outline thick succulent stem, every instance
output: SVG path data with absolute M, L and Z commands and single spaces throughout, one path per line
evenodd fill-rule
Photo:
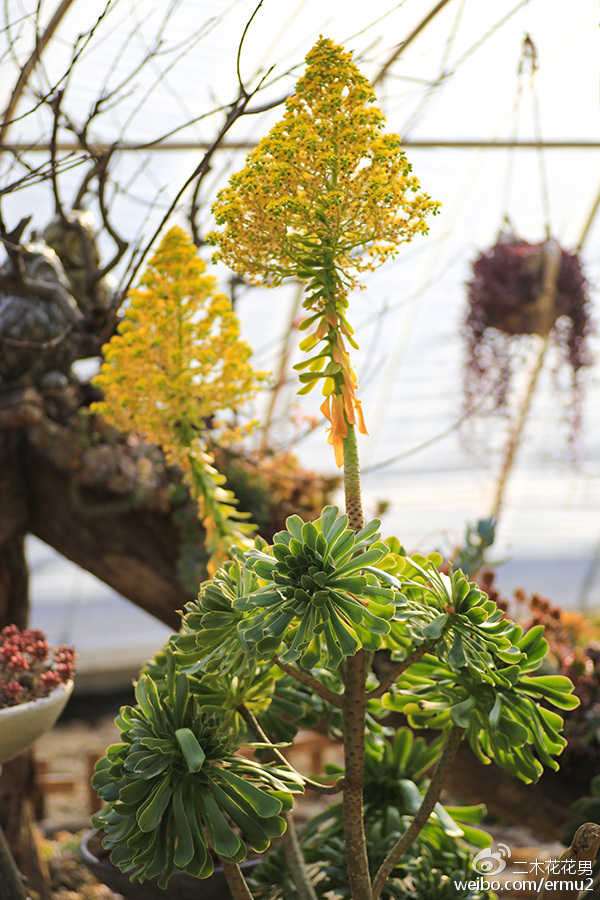
M 385 885 L 387 879 L 395 867 L 415 841 L 428 820 L 439 800 L 444 783 L 449 770 L 452 765 L 459 747 L 462 736 L 462 730 L 454 726 L 449 733 L 444 749 L 436 767 L 429 786 L 419 809 L 409 827 L 394 845 L 377 872 L 373 886 L 372 900 L 378 900 Z
M 224 873 L 232 900 L 253 900 L 253 896 L 249 889 L 245 879 L 238 864 L 221 860 Z
M 364 526 L 364 516 L 362 506 L 359 457 L 355 429 L 349 424 L 347 436 L 344 442 L 344 480 L 345 502 L 350 527 L 356 532 Z
M 345 770 L 343 805 L 346 861 L 349 881 L 353 900 L 371 900 L 371 885 L 364 822 L 363 793 L 364 773 L 364 740 L 366 705 L 365 689 L 368 658 L 366 652 L 362 650 L 346 661 L 344 676 L 345 688 L 343 710 L 343 727 Z M 355 530 L 362 528 L 364 524 L 361 495 L 359 462 L 356 435 L 353 427 L 348 425 L 348 433 L 344 443 L 344 480 L 346 508 L 350 526 Z

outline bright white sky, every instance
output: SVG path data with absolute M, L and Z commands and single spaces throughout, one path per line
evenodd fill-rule
M 408 153 L 425 188 L 444 205 L 429 237 L 407 248 L 399 260 L 367 278 L 367 289 L 352 303 L 363 347 L 358 360 L 371 435 L 362 452 L 367 464 L 392 456 L 444 431 L 461 414 L 461 330 L 469 260 L 495 238 L 507 201 L 505 182 L 509 153 L 504 150 L 412 150 Z M 592 0 L 563 3 L 556 0 L 452 0 L 396 64 L 379 92 L 391 128 L 413 138 L 509 139 L 513 133 L 517 62 L 524 33 L 529 31 L 538 48 L 540 68 L 537 81 L 543 138 L 599 140 L 597 4 Z M 516 559 L 505 571 L 506 585 L 525 579 L 527 587 L 546 590 L 564 602 L 574 602 L 600 537 L 600 384 L 598 364 L 588 377 L 586 425 L 579 468 L 569 467 L 563 413 L 568 394 L 558 394 L 550 374 L 542 381 L 500 529 L 499 555 Z M 207 34 L 194 50 L 165 74 L 163 60 L 143 72 L 136 81 L 139 93 L 99 121 L 93 135 L 99 139 L 147 140 L 232 97 L 236 90 L 235 55 L 241 30 L 255 0 L 183 0 L 169 22 L 166 41 L 183 41 L 205 21 Z M 366 480 L 366 494 L 372 508 L 379 497 L 391 501 L 385 524 L 410 546 L 460 539 L 464 522 L 487 514 L 504 433 L 504 423 L 477 429 L 482 442 L 476 452 L 456 434 Z M 248 36 L 242 62 L 244 77 L 274 64 L 276 74 L 299 62 L 321 32 L 353 48 L 371 76 L 433 4 L 433 0 L 265 0 Z M 101 26 L 68 92 L 66 107 L 83 115 L 108 73 L 114 85 L 147 50 L 167 1 L 123 0 Z M 574 244 L 600 184 L 598 150 L 546 151 L 553 233 L 567 246 Z M 142 172 L 140 154 L 120 159 L 119 173 L 132 178 L 130 197 L 117 199 L 114 208 L 122 229 L 131 239 L 146 216 L 146 205 L 161 188 L 161 200 L 168 200 L 198 161 L 198 152 L 150 154 Z M 272 365 L 286 321 L 290 290 L 254 291 L 241 299 L 240 312 L 261 366 Z M 543 237 L 539 161 L 533 151 L 518 151 L 514 158 L 514 179 L 509 211 L 523 237 L 537 241 Z M 98 0 L 78 0 L 44 60 L 50 82 L 61 75 L 75 35 L 91 26 L 104 4 Z M 48 190 L 36 189 L 16 194 L 4 211 L 15 217 L 35 210 L 36 223 L 42 225 L 50 213 Z M 586 245 L 585 262 L 598 309 L 600 216 Z M 48 139 L 48 117 L 43 112 L 12 127 L 11 139 Z M 331 468 L 319 434 L 300 448 L 303 458 L 314 466 Z M 261 135 L 277 113 L 244 121 L 230 134 L 233 139 Z M 221 121 L 216 116 L 179 133 L 178 139 L 209 140 Z M 524 89 L 518 137 L 534 138 L 531 92 Z M 15 78 L 11 60 L 0 62 L 0 100 Z M 445 57 L 444 70 L 452 73 L 424 104 L 428 82 L 438 77 Z M 7 0 L 13 19 L 35 6 L 34 0 Z M 518 11 L 476 50 L 473 46 L 516 6 Z M 26 26 L 16 47 L 22 60 L 31 48 Z M 288 76 L 273 88 L 273 95 L 292 86 Z M 149 99 L 132 118 L 131 113 L 145 91 Z M 301 402 L 302 412 L 313 412 L 311 399 Z M 43 7 L 46 18 L 54 5 L 47 0 Z M 600 603 L 600 579 L 594 595 Z

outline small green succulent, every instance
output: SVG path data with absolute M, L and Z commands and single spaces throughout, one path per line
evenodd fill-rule
M 461 570 L 470 576 L 476 574 L 487 562 L 487 552 L 494 544 L 496 533 L 496 522 L 494 518 L 478 519 L 475 523 L 467 523 L 465 528 L 463 545 L 453 559 L 454 567 Z
M 515 646 L 514 636 L 522 631 L 511 622 L 488 596 L 459 569 L 448 575 L 439 569 L 440 556 L 422 557 L 416 555 L 411 557 L 401 557 L 395 576 L 403 598 L 396 605 L 392 633 L 399 642 L 409 640 L 411 645 L 423 643 L 435 644 L 436 650 L 447 662 L 449 666 L 457 671 L 467 667 L 485 679 L 487 670 L 496 665 L 496 660 L 506 663 L 517 662 L 523 653 Z
M 245 858 L 249 849 L 263 853 L 286 829 L 284 813 L 293 806 L 293 794 L 303 790 L 302 779 L 291 771 L 237 756 L 230 732 L 216 716 L 207 715 L 189 689 L 189 678 L 169 665 L 168 692 L 160 691 L 153 679 L 144 674 L 136 686 L 136 707 L 123 707 L 117 720 L 122 740 L 110 747 L 97 765 L 92 784 L 106 804 L 93 822 L 103 833 L 103 845 L 111 851 L 111 861 L 133 881 L 155 880 L 165 888 L 173 874 L 181 871 L 202 879 L 210 876 L 214 869 L 213 855 L 237 863 Z
M 239 628 L 245 617 L 237 601 L 259 589 L 260 585 L 255 573 L 238 558 L 222 566 L 213 577 L 202 584 L 197 599 L 186 604 L 180 633 L 172 638 L 171 644 L 179 667 L 190 674 L 198 672 L 209 673 L 218 673 L 222 675 L 237 674 L 254 668 L 256 659 L 240 641 Z
M 286 530 L 275 534 L 271 554 L 259 549 L 246 554 L 246 563 L 263 582 L 262 586 L 236 602 L 238 609 L 250 615 L 239 623 L 239 633 L 248 648 L 257 647 L 259 653 L 276 644 L 281 644 L 280 657 L 286 663 L 298 661 L 307 668 L 318 666 L 336 670 L 345 658 L 363 648 L 375 650 L 382 646 L 395 610 L 395 590 L 389 586 L 387 573 L 374 567 L 389 553 L 389 549 L 379 538 L 380 521 L 374 520 L 357 533 L 350 530 L 347 516 L 339 515 L 337 507 L 325 507 L 316 521 L 305 523 L 298 515 L 287 518 Z

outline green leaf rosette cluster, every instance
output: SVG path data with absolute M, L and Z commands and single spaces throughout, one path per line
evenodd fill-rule
M 448 575 L 439 569 L 441 558 L 437 553 L 427 557 L 401 557 L 395 573 L 404 599 L 398 604 L 394 620 L 402 626 L 413 642 L 433 644 L 455 670 L 465 667 L 483 673 L 496 666 L 496 660 L 507 663 L 517 661 L 523 655 L 514 644 L 514 625 L 488 596 L 459 569 Z
M 144 674 L 136 686 L 136 707 L 123 707 L 117 720 L 122 740 L 110 747 L 97 765 L 92 785 L 106 804 L 93 822 L 103 833 L 103 845 L 111 851 L 111 861 L 133 881 L 157 880 L 164 889 L 173 875 L 184 872 L 200 879 L 212 875 L 215 856 L 237 863 L 245 859 L 249 850 L 261 853 L 286 830 L 285 812 L 293 806 L 293 794 L 303 790 L 302 779 L 291 771 L 236 755 L 231 732 L 218 717 L 208 715 L 189 690 L 188 677 L 169 666 L 168 691 L 164 693 L 150 677 Z
M 238 674 L 256 665 L 256 657 L 240 639 L 240 629 L 246 617 L 238 601 L 260 589 L 260 583 L 255 573 L 238 558 L 222 566 L 213 577 L 202 584 L 197 599 L 186 604 L 180 633 L 171 640 L 178 667 L 190 674 L 198 672 L 221 675 Z M 258 540 L 260 546 L 267 546 Z
M 438 760 L 443 744 L 443 738 L 428 743 L 422 738 L 415 738 L 409 728 L 401 726 L 391 738 L 371 743 L 366 748 L 364 778 L 365 824 L 369 843 L 371 868 L 374 872 L 398 837 L 405 831 L 421 804 L 428 785 L 427 775 Z M 421 833 L 417 843 L 398 864 L 384 890 L 383 897 L 406 900 L 452 898 L 458 897 L 450 875 L 473 880 L 472 853 L 491 844 L 491 836 L 479 827 L 486 811 L 484 804 L 465 806 L 445 806 L 439 803 Z M 302 832 L 302 847 L 311 880 L 318 896 L 350 897 L 344 858 L 343 807 L 338 802 L 312 819 Z M 280 850 L 273 850 L 252 876 L 253 894 L 260 900 L 286 900 L 297 895 Z M 490 894 L 473 892 L 463 895 L 471 900 L 491 899 Z
M 564 749 L 566 742 L 562 736 L 563 718 L 547 706 L 568 710 L 575 708 L 580 701 L 573 694 L 573 683 L 564 676 L 531 676 L 540 665 L 547 651 L 542 627 L 535 627 L 524 633 L 518 625 L 510 623 L 514 662 L 506 663 L 506 652 L 491 653 L 481 668 L 471 665 L 469 654 L 461 655 L 453 651 L 455 642 L 448 653 L 427 654 L 401 676 L 390 693 L 383 697 L 383 706 L 387 709 L 404 712 L 411 727 L 445 729 L 453 725 L 463 729 L 474 753 L 484 765 L 494 762 L 526 783 L 537 781 L 546 767 L 556 771 L 559 766 L 556 758 Z M 470 648 L 470 635 L 461 635 L 461 640 Z
M 345 658 L 353 655 L 361 648 L 375 650 L 383 646 L 395 609 L 396 592 L 386 582 L 386 573 L 376 568 L 376 564 L 388 556 L 389 548 L 380 540 L 378 520 L 373 520 L 357 533 L 349 529 L 347 516 L 339 514 L 337 507 L 325 507 L 319 519 L 306 523 L 298 516 L 288 517 L 285 530 L 275 534 L 271 553 L 256 549 L 245 556 L 246 563 L 263 582 L 260 588 L 237 601 L 237 608 L 249 615 L 240 622 L 239 631 L 245 646 L 260 653 L 278 652 L 282 661 L 288 663 L 299 661 L 306 668 L 320 666 L 336 670 Z

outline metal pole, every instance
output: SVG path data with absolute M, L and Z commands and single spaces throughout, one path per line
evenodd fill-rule
M 552 140 L 539 141 L 533 140 L 488 140 L 479 138 L 469 139 L 443 139 L 435 138 L 403 140 L 403 147 L 411 149 L 446 150 L 475 150 L 479 149 L 500 150 L 512 149 L 523 150 L 600 150 L 600 141 L 580 139 Z M 110 151 L 121 152 L 174 152 L 208 150 L 212 145 L 209 141 L 191 141 L 141 142 L 127 141 L 117 144 L 99 141 L 89 143 L 89 147 L 92 152 L 100 154 Z M 51 148 L 48 142 L 33 143 L 20 141 L 0 143 L 0 152 L 29 153 L 49 153 Z M 256 145 L 256 140 L 224 141 L 217 149 L 221 151 L 245 151 L 253 149 Z M 82 145 L 75 141 L 58 141 L 54 150 L 64 152 L 83 151 Z

